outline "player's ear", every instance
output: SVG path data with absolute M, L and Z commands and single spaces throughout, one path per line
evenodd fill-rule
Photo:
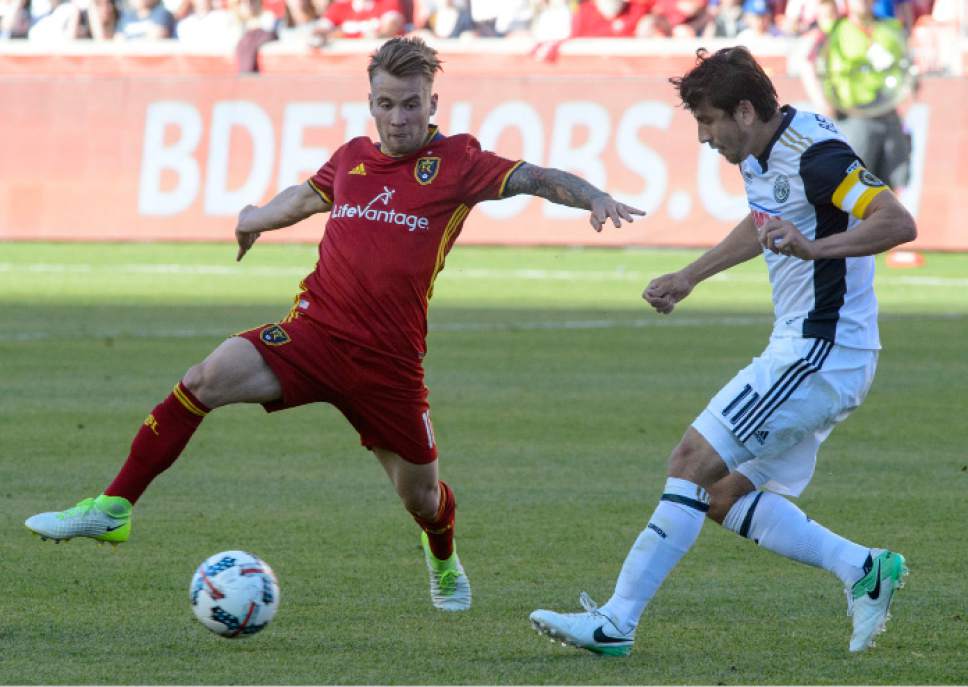
M 742 100 L 737 104 L 736 115 L 740 122 L 746 126 L 751 126 L 757 117 L 756 111 L 752 104 L 749 100 Z
M 429 114 L 432 115 L 436 114 L 438 99 L 438 94 L 435 93 L 431 95 L 430 103 L 430 107 Z

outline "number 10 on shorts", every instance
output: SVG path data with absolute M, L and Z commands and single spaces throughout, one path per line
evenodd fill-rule
M 435 445 L 435 437 L 430 418 L 430 413 L 428 409 L 421 414 L 426 434 L 428 444 L 428 448 L 433 448 Z

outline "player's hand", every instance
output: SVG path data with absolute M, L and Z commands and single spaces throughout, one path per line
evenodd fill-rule
M 658 277 L 652 280 L 641 296 L 660 314 L 666 314 L 671 313 L 677 303 L 686 298 L 691 292 L 695 285 L 683 272 L 675 272 Z
M 760 243 L 764 248 L 776 254 L 793 256 L 805 260 L 811 260 L 815 258 L 813 242 L 808 240 L 791 222 L 772 217 L 761 227 L 757 230 Z
M 246 230 L 244 228 L 248 217 L 253 211 L 257 209 L 255 205 L 247 205 L 240 211 L 235 232 L 236 241 L 239 247 L 238 250 L 236 260 L 240 261 L 260 236 L 262 232 Z
M 591 200 L 591 214 L 589 220 L 591 225 L 596 232 L 601 232 L 606 222 L 610 218 L 616 228 L 620 227 L 623 221 L 634 222 L 633 215 L 645 216 L 646 212 L 617 201 L 608 194 L 604 193 Z

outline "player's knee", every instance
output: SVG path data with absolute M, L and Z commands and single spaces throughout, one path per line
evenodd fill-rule
M 185 387 L 197 397 L 203 386 L 203 378 L 204 380 L 203 367 L 204 363 L 200 363 L 190 367 L 181 380 Z
M 669 476 L 687 480 L 707 488 L 726 473 L 725 465 L 722 460 L 707 442 L 695 430 L 689 430 L 674 450 L 669 460 L 668 469 Z
M 406 510 L 414 516 L 421 519 L 430 520 L 435 516 L 439 505 L 439 494 L 436 483 L 427 485 L 411 486 L 399 493 L 401 499 Z
M 206 360 L 191 367 L 183 377 L 182 382 L 194 396 L 207 405 L 212 408 L 218 405 L 218 375 L 215 364 L 210 360 Z
M 755 490 L 754 486 L 746 477 L 739 473 L 733 473 L 707 488 L 710 500 L 710 506 L 707 516 L 719 524 L 723 524 L 729 512 L 737 501 L 750 492 Z
M 719 524 L 722 524 L 727 514 L 738 498 L 736 495 L 724 493 L 713 488 L 709 490 L 710 501 L 709 504 L 709 509 L 706 514 L 708 518 Z

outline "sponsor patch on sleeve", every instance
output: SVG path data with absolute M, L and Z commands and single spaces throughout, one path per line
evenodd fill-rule
M 854 162 L 848 169 L 846 175 L 833 193 L 832 202 L 835 206 L 862 220 L 870 201 L 880 193 L 888 189 L 885 183 L 857 162 Z

